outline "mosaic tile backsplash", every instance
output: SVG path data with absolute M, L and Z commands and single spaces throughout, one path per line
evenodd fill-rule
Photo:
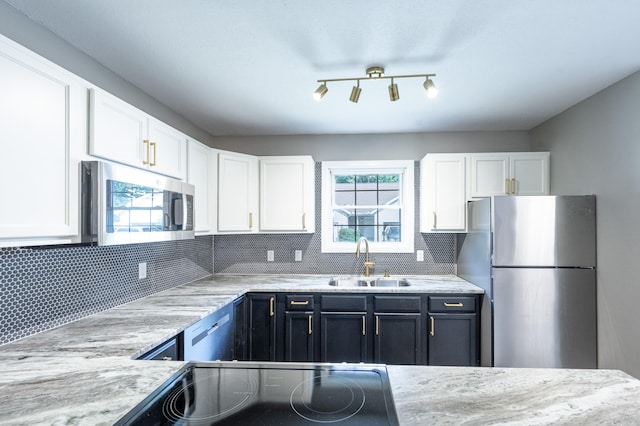
M 0 345 L 5 343 L 70 322 L 143 297 L 167 289 L 211 275 L 213 268 L 213 237 L 199 237 L 193 240 L 101 247 L 78 246 L 46 248 L 0 248 Z M 138 279 L 138 265 L 142 262 L 147 262 L 147 278 Z

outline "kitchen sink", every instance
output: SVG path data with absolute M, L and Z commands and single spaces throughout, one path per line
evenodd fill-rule
M 360 278 L 332 278 L 329 282 L 329 286 L 342 287 L 404 287 L 412 285 L 405 279 L 386 278 L 380 278 L 368 280 Z
M 373 287 L 406 287 L 412 285 L 405 279 L 398 279 L 390 278 L 384 277 L 386 278 L 379 278 L 369 283 Z
M 360 279 L 344 278 L 334 278 L 329 281 L 329 286 L 344 287 L 365 287 L 369 285 L 368 281 Z

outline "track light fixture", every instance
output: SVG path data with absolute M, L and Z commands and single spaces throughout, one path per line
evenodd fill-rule
M 399 100 L 399 94 L 397 84 L 393 83 L 393 77 L 391 80 L 391 84 L 388 86 L 390 101 L 394 102 L 398 100 Z
M 316 101 L 320 101 L 326 94 L 328 92 L 328 88 L 327 87 L 326 82 L 325 82 L 319 86 L 316 90 L 313 95 L 313 97 Z
M 363 78 L 362 77 L 344 78 L 316 80 L 321 84 L 312 96 L 316 101 L 320 101 L 324 97 L 328 91 L 327 82 L 355 81 L 356 85 L 352 89 L 349 99 L 352 102 L 357 103 L 361 94 L 360 81 L 366 80 L 391 79 L 391 83 L 388 87 L 389 97 L 392 102 L 399 100 L 399 93 L 397 84 L 394 83 L 394 79 L 405 78 L 427 78 L 423 84 L 427 97 L 432 98 L 437 96 L 438 91 L 434 83 L 431 79 L 436 74 L 414 74 L 410 75 L 384 76 L 384 68 L 380 66 L 373 66 L 366 69 L 367 76 Z
M 438 94 L 438 90 L 432 80 L 428 77 L 427 76 L 426 80 L 423 85 L 426 92 L 427 97 L 431 98 L 435 98 Z
M 358 101 L 362 90 L 361 89 L 359 86 L 359 80 L 357 80 L 357 85 L 355 86 L 353 86 L 349 100 L 354 103 L 357 103 Z

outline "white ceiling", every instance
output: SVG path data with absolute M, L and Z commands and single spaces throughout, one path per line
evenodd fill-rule
M 347 0 L 103 0 L 4 0 L 175 111 L 214 135 L 245 135 L 367 133 L 498 130 L 527 130 L 640 69 L 640 0 Z M 388 80 L 364 81 L 359 104 L 348 102 L 352 82 L 334 83 L 321 103 L 311 100 L 319 79 L 365 76 L 365 69 L 372 65 L 384 66 L 388 75 L 434 73 L 440 93 L 437 99 L 427 99 L 422 88 L 423 79 L 397 80 L 401 100 L 390 103 L 387 90 Z

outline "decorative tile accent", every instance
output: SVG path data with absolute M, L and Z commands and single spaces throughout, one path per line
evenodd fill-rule
M 355 254 L 341 253 L 321 253 L 321 236 L 319 231 L 314 234 L 266 234 L 216 235 L 214 242 L 215 273 L 236 273 L 259 274 L 277 273 L 294 274 L 325 274 L 348 275 L 363 273 L 362 258 L 356 258 Z M 392 275 L 449 274 L 456 274 L 455 254 L 456 250 L 456 241 L 455 234 L 422 234 L 416 231 L 414 239 L 415 250 L 425 250 L 425 262 L 417 262 L 415 253 L 374 254 L 370 257 L 376 262 L 376 269 L 372 274 L 382 274 L 387 268 Z M 315 177 L 316 191 L 316 229 L 321 230 L 321 163 L 316 163 Z M 416 184 L 415 197 L 415 223 L 419 225 L 419 162 L 415 163 Z M 302 262 L 294 262 L 294 250 L 303 250 Z M 267 250 L 274 250 L 274 262 L 266 262 Z
M 68 247 L 0 248 L 0 345 L 5 343 L 70 322 L 178 285 L 209 276 L 213 270 L 213 237 L 199 237 L 193 240 L 101 247 L 73 246 Z M 138 266 L 139 262 L 147 262 L 147 278 L 138 280 Z

